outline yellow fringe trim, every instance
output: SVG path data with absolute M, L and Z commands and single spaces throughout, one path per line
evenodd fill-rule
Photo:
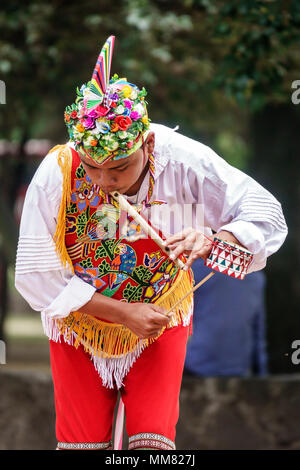
M 51 153 L 58 150 L 57 160 L 63 176 L 62 195 L 61 202 L 58 215 L 56 231 L 54 235 L 54 240 L 58 254 L 64 267 L 69 266 L 74 275 L 74 270 L 73 265 L 68 253 L 65 243 L 66 215 L 67 207 L 70 207 L 71 197 L 71 181 L 72 159 L 72 153 L 70 147 L 66 145 L 57 145 L 48 152 Z
M 141 339 L 125 326 L 121 324 L 109 323 L 87 314 L 82 314 L 79 312 L 72 312 L 66 319 L 56 320 L 56 325 L 60 333 L 69 339 L 73 332 L 77 335 L 74 344 L 75 349 L 82 344 L 86 352 L 96 356 L 101 354 L 102 357 L 117 357 L 133 351 L 141 341 L 141 347 L 143 348 L 154 342 L 165 330 L 181 324 L 184 318 L 187 318 L 193 305 L 193 293 L 186 297 L 182 303 L 177 306 L 167 327 L 163 327 L 159 334 L 156 338 L 145 339 Z M 173 286 L 160 298 L 154 303 L 164 308 L 168 311 L 193 287 L 194 281 L 191 269 L 189 272 L 181 271 Z

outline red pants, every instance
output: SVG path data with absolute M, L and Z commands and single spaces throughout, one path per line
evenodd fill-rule
M 161 337 L 143 351 L 123 380 L 124 386 L 120 390 L 124 404 L 126 419 L 126 430 L 129 437 L 129 448 L 143 448 L 174 449 L 175 429 L 179 414 L 179 397 L 186 350 L 186 345 L 189 327 L 178 326 L 165 331 Z M 62 340 L 61 344 L 50 341 L 51 364 L 54 386 L 56 414 L 56 433 L 59 448 L 111 448 L 113 415 L 118 395 L 118 390 L 103 387 L 101 379 L 94 367 L 89 354 L 85 353 L 81 345 L 77 350 Z

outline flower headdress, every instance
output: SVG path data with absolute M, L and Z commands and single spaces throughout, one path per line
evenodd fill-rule
M 75 144 L 76 150 L 92 159 L 98 164 L 102 164 L 110 160 L 115 160 L 126 157 L 136 151 L 142 143 L 142 139 L 149 126 L 145 97 L 147 93 L 144 88 L 140 89 L 135 85 L 130 83 L 124 78 L 119 78 L 116 74 L 109 80 L 110 74 L 112 55 L 115 37 L 110 35 L 100 53 L 90 82 L 82 85 L 77 91 L 77 97 L 74 103 L 66 108 L 64 116 L 71 141 Z

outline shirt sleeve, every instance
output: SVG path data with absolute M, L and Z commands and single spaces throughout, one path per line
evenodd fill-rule
M 288 231 L 281 205 L 271 193 L 264 188 L 252 178 L 239 170 L 233 167 L 220 157 L 209 147 L 200 144 L 193 148 L 193 157 L 190 148 L 187 160 L 191 159 L 193 164 L 189 166 L 187 179 L 193 193 L 195 200 L 203 205 L 204 219 L 204 226 L 209 227 L 216 232 L 223 230 L 230 232 L 254 255 L 253 260 L 249 268 L 249 272 L 260 270 L 265 267 L 267 257 L 276 252 L 284 242 Z
M 60 202 L 60 195 L 57 189 L 48 194 L 46 189 L 39 184 L 42 169 L 33 179 L 27 191 L 22 214 L 17 252 L 15 272 L 15 285 L 17 289 L 33 309 L 54 318 L 62 318 L 68 316 L 70 312 L 77 310 L 88 302 L 96 291 L 94 287 L 85 282 L 62 265 L 53 240 L 56 226 L 56 219 Z M 56 188 L 60 186 L 56 184 Z

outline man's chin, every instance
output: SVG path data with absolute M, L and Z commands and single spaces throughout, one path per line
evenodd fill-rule
M 129 188 L 121 188 L 117 190 L 114 190 L 121 194 L 126 194 L 127 191 L 129 191 Z

